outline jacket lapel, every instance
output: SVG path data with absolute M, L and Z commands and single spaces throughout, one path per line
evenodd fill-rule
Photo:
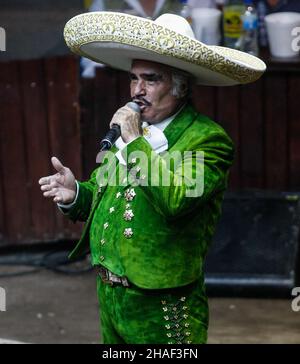
M 197 114 L 197 112 L 191 104 L 187 104 L 179 113 L 174 119 L 166 128 L 164 131 L 165 136 L 168 140 L 168 151 L 173 146 L 187 128 L 191 125 Z

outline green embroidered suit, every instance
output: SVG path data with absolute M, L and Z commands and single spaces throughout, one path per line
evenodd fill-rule
M 113 286 L 103 283 L 98 276 L 98 296 L 100 305 L 101 329 L 104 343 L 131 343 L 154 344 L 205 343 L 207 338 L 208 318 L 208 307 L 203 274 L 204 259 L 221 212 L 221 202 L 227 185 L 228 171 L 233 159 L 233 146 L 230 139 L 222 128 L 207 117 L 197 113 L 191 105 L 186 105 L 164 131 L 168 144 L 168 151 L 157 155 L 144 137 L 140 137 L 131 142 L 121 153 L 128 165 L 120 164 L 115 155 L 117 148 L 112 149 L 112 157 L 107 164 L 103 161 L 87 182 L 79 182 L 79 193 L 76 203 L 67 213 L 74 222 L 78 220 L 86 222 L 81 239 L 69 257 L 74 258 L 90 249 L 93 265 L 101 265 L 120 276 L 126 276 L 131 283 L 132 287 Z M 115 185 L 106 180 L 103 170 L 104 165 L 111 172 L 108 176 L 118 176 Z M 199 186 L 196 182 L 197 171 L 201 171 L 204 184 Z M 168 183 L 161 183 L 166 175 Z M 168 152 L 175 158 L 168 159 Z M 204 153 L 203 159 L 200 152 Z
M 131 157 L 137 151 L 142 151 L 151 159 L 152 148 L 145 138 L 140 137 L 133 141 L 121 152 L 127 161 L 127 170 L 137 176 L 134 180 L 146 185 L 131 186 L 128 182 L 121 186 L 98 186 L 97 169 L 93 173 L 90 180 L 86 182 L 79 182 L 80 189 L 76 205 L 68 213 L 72 220 L 87 221 L 80 241 L 69 257 L 74 258 L 90 248 L 93 264 L 101 264 L 116 274 L 126 277 L 139 288 L 153 289 L 183 286 L 196 280 L 201 274 L 205 256 L 213 235 L 216 223 L 220 215 L 222 198 L 227 185 L 228 170 L 233 160 L 233 143 L 222 128 L 207 117 L 197 113 L 191 105 L 187 105 L 166 128 L 164 132 L 167 139 L 169 152 L 179 151 L 182 155 L 184 151 L 193 151 L 179 166 L 176 160 L 168 165 L 163 155 L 153 153 L 152 160 L 162 171 L 168 169 L 171 182 L 169 186 L 151 186 L 151 165 Z M 186 173 L 195 171 L 199 164 L 195 151 L 204 151 L 204 187 L 202 195 L 198 197 L 187 197 L 188 187 L 186 183 L 176 183 L 182 175 L 182 163 Z M 123 167 L 115 159 L 117 172 Z M 142 169 L 137 173 L 136 168 L 137 164 Z

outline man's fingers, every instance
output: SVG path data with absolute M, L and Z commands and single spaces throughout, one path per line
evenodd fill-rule
M 134 113 L 134 111 L 130 108 L 126 106 L 124 106 L 116 111 L 110 123 L 110 128 L 112 128 L 112 125 L 115 124 L 120 126 L 122 120 L 126 118 L 130 113 Z
M 50 183 L 50 177 L 43 177 L 39 179 L 38 183 L 41 185 L 45 185 Z
M 119 125 L 120 127 L 120 123 L 118 117 L 113 117 L 113 118 L 110 123 L 109 127 L 112 128 L 113 125 Z
M 45 184 L 41 186 L 41 190 L 44 191 L 48 191 L 59 186 L 57 182 L 55 181 L 53 181 L 49 184 Z
M 59 189 L 56 188 L 52 189 L 49 191 L 44 192 L 43 195 L 45 197 L 51 197 L 56 196 L 57 192 L 58 194 L 58 190 Z
M 52 186 L 51 188 L 50 185 L 46 184 L 48 185 L 42 185 L 41 187 L 41 191 L 47 191 L 51 190 Z
M 53 187 L 57 186 L 60 181 L 61 175 L 58 174 L 42 178 L 38 181 L 41 186 L 49 186 Z
M 61 203 L 62 202 L 62 198 L 58 196 L 57 196 L 52 200 L 56 203 Z
M 58 192 L 54 198 L 53 201 L 56 203 L 61 203 L 65 202 L 63 200 L 63 194 L 62 192 Z
M 54 157 L 52 157 L 51 160 L 52 164 L 56 171 L 61 173 L 63 172 L 65 167 L 63 165 L 59 160 L 58 158 Z
M 58 158 L 54 157 L 52 157 L 51 160 L 53 166 L 58 173 L 57 173 L 54 175 L 43 177 L 39 179 L 38 183 L 41 185 L 47 185 L 51 184 L 51 182 L 55 181 L 61 183 L 60 177 L 63 176 L 66 166 L 65 168 L 61 162 L 60 162 Z
M 51 188 L 53 189 L 44 192 L 43 195 L 45 197 L 49 198 L 53 198 L 53 201 L 56 203 L 62 203 L 63 201 L 63 195 L 59 188 Z

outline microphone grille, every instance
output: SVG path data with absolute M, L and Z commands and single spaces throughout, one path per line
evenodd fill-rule
M 128 106 L 130 108 L 134 111 L 140 113 L 140 107 L 137 103 L 133 102 L 129 102 L 125 105 Z

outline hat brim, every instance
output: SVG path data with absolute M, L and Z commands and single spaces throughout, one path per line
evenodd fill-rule
M 68 21 L 65 27 L 64 34 L 66 43 L 73 52 L 80 55 L 120 70 L 130 71 L 132 60 L 141 59 L 161 63 L 187 72 L 194 76 L 198 84 L 217 86 L 227 86 L 252 82 L 256 81 L 264 72 L 266 68 L 265 63 L 258 58 L 242 52 L 228 48 L 216 46 L 208 46 L 190 37 L 183 35 L 158 24 L 151 20 L 122 13 L 106 12 L 94 12 L 79 15 Z

